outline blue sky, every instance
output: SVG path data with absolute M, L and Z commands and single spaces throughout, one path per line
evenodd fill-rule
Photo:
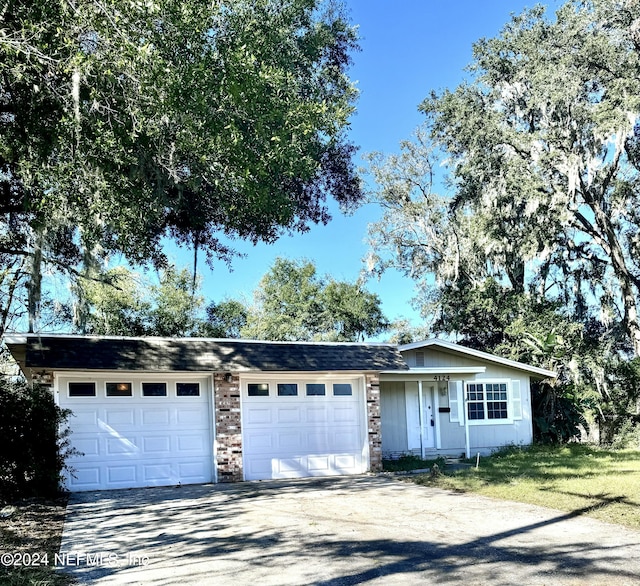
M 379 151 L 389 153 L 397 150 L 400 141 L 409 138 L 423 118 L 416 108 L 430 91 L 456 87 L 465 77 L 464 67 L 471 61 L 473 41 L 497 35 L 513 13 L 520 13 L 535 2 L 491 0 L 395 0 L 345 0 L 352 22 L 359 26 L 362 50 L 354 55 L 351 76 L 357 83 L 360 93 L 349 134 L 351 141 L 360 147 L 360 153 Z M 320 274 L 330 274 L 338 280 L 355 281 L 363 269 L 362 260 L 368 251 L 365 241 L 368 224 L 378 218 L 379 210 L 372 206 L 365 206 L 351 216 L 344 216 L 332 205 L 333 220 L 326 226 L 314 226 L 308 233 L 283 237 L 275 244 L 254 246 L 238 241 L 236 248 L 246 254 L 246 258 L 235 258 L 231 271 L 221 262 L 212 270 L 201 262 L 200 271 L 203 277 L 203 292 L 208 300 L 220 301 L 226 298 L 249 298 L 260 279 L 278 256 L 314 261 Z M 420 322 L 419 314 L 410 304 L 415 293 L 413 283 L 397 273 L 387 273 L 379 280 L 371 279 L 366 287 L 381 297 L 383 310 L 389 319 L 408 318 L 417 326 Z M 190 253 L 184 253 L 173 259 L 180 265 L 190 264 Z M 551 11 L 559 6 L 559 0 L 545 1 Z

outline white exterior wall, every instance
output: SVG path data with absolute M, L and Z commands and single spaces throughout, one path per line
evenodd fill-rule
M 405 382 L 390 382 L 381 383 L 381 395 L 380 393 L 381 409 L 382 449 L 384 458 L 390 454 L 402 454 L 408 451 L 407 435 L 406 404 L 405 397 Z
M 510 382 L 518 380 L 520 387 L 522 418 L 508 421 L 493 420 L 490 424 L 485 419 L 481 422 L 473 421 L 468 422 L 470 452 L 486 454 L 506 445 L 530 445 L 533 440 L 532 411 L 529 373 L 525 371 L 437 349 L 424 348 L 416 350 L 424 354 L 424 368 L 486 367 L 485 373 L 445 375 L 448 382 L 458 381 L 462 382 L 463 394 L 466 383 L 477 381 Z M 406 452 L 406 415 L 404 401 L 404 392 L 399 389 L 406 384 L 399 380 L 403 375 L 392 375 L 393 381 L 385 379 L 384 374 L 381 378 L 382 432 L 383 452 Z M 437 431 L 440 441 L 434 453 L 452 455 L 459 455 L 465 451 L 465 426 L 458 421 L 451 421 L 451 413 L 441 411 L 450 407 L 448 393 L 445 397 L 439 394 L 438 399 L 439 411 L 436 418 Z M 402 353 L 411 368 L 416 368 L 415 349 Z M 434 384 L 434 379 L 442 380 L 442 375 L 426 375 L 422 378 L 424 387 Z M 414 381 L 417 375 L 413 373 L 407 373 L 406 378 Z M 510 397 L 509 410 L 513 406 Z M 459 409 L 463 413 L 463 405 Z

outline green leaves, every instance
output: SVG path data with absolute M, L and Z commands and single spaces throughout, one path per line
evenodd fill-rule
M 20 253 L 30 254 L 29 231 L 53 218 L 75 228 L 72 241 L 77 250 L 102 248 L 103 254 L 123 253 L 130 262 L 161 266 L 166 262 L 160 242 L 167 236 L 182 244 L 197 244 L 210 261 L 229 258 L 231 251 L 222 241 L 224 236 L 271 242 L 284 231 L 304 230 L 309 223 L 328 221 L 327 196 L 348 207 L 362 196 L 351 159 L 354 149 L 343 136 L 356 94 L 346 72 L 350 52 L 357 48 L 355 30 L 338 11 L 325 11 L 322 1 L 311 0 L 205 3 L 194 0 L 144 2 L 121 0 L 62 2 L 9 0 L 0 29 L 0 225 L 0 229 L 21 245 Z
M 350 341 L 361 340 L 368 336 L 375 336 L 390 327 L 380 308 L 380 301 L 377 295 L 367 292 L 360 283 L 351 284 L 317 276 L 315 265 L 307 261 L 296 261 L 278 258 L 271 269 L 262 279 L 254 294 L 255 306 L 248 311 L 247 325 L 241 329 L 242 336 L 257 339 L 291 341 L 301 340 Z
M 372 162 L 373 173 L 378 185 L 372 199 L 381 203 L 385 211 L 382 221 L 372 227 L 375 267 L 395 266 L 426 282 L 433 273 L 438 287 L 477 286 L 490 276 L 519 293 L 529 290 L 562 300 L 582 319 L 616 308 L 636 355 L 640 354 L 640 321 L 637 314 L 640 295 L 640 266 L 635 235 L 640 230 L 637 189 L 640 178 L 636 144 L 640 118 L 640 47 L 634 23 L 640 22 L 640 8 L 635 3 L 614 6 L 606 0 L 589 2 L 569 1 L 552 17 L 540 6 L 513 18 L 497 37 L 476 42 L 470 80 L 451 90 L 432 94 L 419 106 L 428 119 L 413 142 L 403 143 L 401 155 Z M 441 160 L 447 171 L 445 196 L 431 195 L 433 176 L 424 170 L 437 169 Z

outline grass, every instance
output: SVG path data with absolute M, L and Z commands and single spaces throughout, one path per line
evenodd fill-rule
M 432 478 L 424 474 L 410 479 L 415 482 L 463 492 L 472 492 L 496 498 L 540 505 L 633 528 L 640 529 L 640 451 L 626 450 L 606 450 L 579 444 L 559 447 L 535 446 L 528 448 L 507 448 L 489 457 L 481 458 L 479 468 L 475 470 L 475 457 L 471 468 Z
M 75 583 L 73 579 L 54 570 L 54 556 L 59 550 L 65 511 L 66 499 L 47 501 L 33 499 L 5 507 L 0 506 L 4 514 L 0 516 L 0 554 L 5 554 L 0 565 L 0 583 L 4 586 L 21 586 L 38 584 L 49 586 L 65 586 Z M 9 559 L 20 560 L 23 565 L 11 565 L 7 563 Z

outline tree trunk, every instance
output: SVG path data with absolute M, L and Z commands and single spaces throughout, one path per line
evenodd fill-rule
M 42 247 L 44 240 L 44 228 L 38 227 L 34 233 L 34 238 L 33 251 L 31 255 L 31 265 L 29 269 L 29 280 L 27 288 L 28 292 L 28 332 L 33 333 L 37 331 L 39 323 L 42 282 Z
M 625 256 L 614 228 L 609 217 L 601 207 L 591 201 L 591 207 L 594 212 L 596 223 L 602 235 L 603 240 L 607 243 L 613 270 L 621 287 L 621 296 L 624 309 L 623 324 L 630 338 L 635 358 L 640 356 L 640 324 L 638 320 L 637 294 L 638 292 L 626 262 Z

